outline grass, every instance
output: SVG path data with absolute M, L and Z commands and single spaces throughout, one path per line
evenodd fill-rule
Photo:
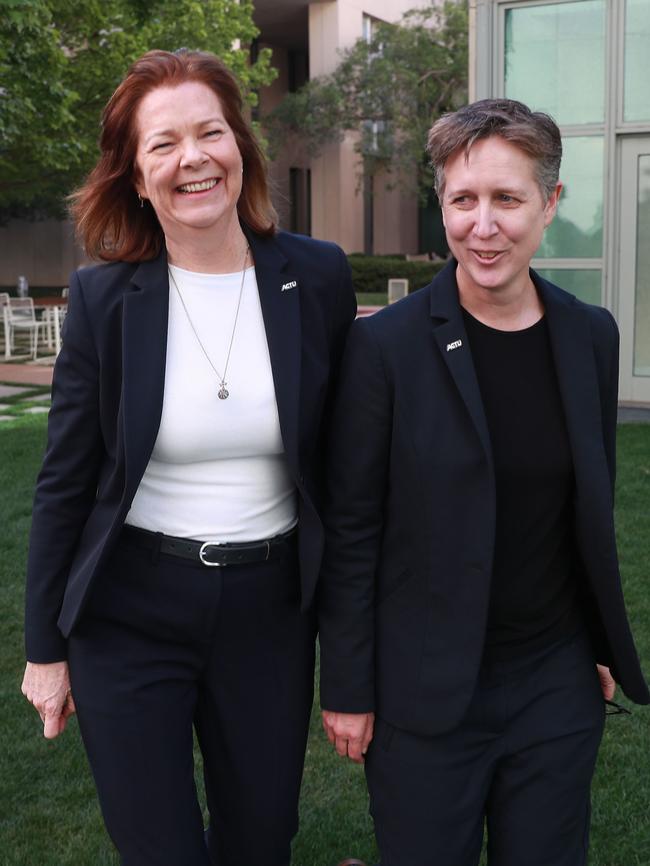
M 50 385 L 40 386 L 36 385 L 13 386 L 21 388 L 21 393 L 0 398 L 0 403 L 4 408 L 0 412 L 1 416 L 9 418 L 17 418 L 31 414 L 37 414 L 33 410 L 37 408 L 49 408 L 50 404 Z M 9 421 L 1 423 L 11 423 Z
M 386 306 L 388 302 L 388 296 L 387 292 L 357 292 L 356 297 L 358 306 Z
M 22 634 L 22 587 L 33 484 L 44 446 L 45 418 L 24 416 L 0 427 L 0 472 L 2 539 L 0 566 L 0 597 L 4 613 L 0 622 L 2 725 L 2 745 L 0 752 L 0 866 L 117 866 L 118 862 L 103 829 L 92 782 L 74 722 L 59 741 L 45 742 L 40 735 L 40 721 L 19 692 L 23 663 Z M 591 866 L 649 866 L 650 854 L 650 709 L 634 708 L 632 717 L 615 716 L 608 720 L 594 786 Z M 321 733 L 318 714 L 314 711 L 301 800 L 301 829 L 293 847 L 295 866 L 335 866 L 342 858 L 353 855 L 373 864 L 377 860 L 362 771 L 356 766 L 343 761 L 335 755 Z M 646 671 L 650 671 L 650 594 L 646 588 L 650 558 L 650 425 L 630 425 L 619 428 L 619 464 L 617 523 L 626 595 L 636 639 Z

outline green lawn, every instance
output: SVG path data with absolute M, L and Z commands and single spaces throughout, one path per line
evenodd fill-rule
M 17 387 L 21 387 L 21 393 L 8 396 L 1 398 L 0 401 L 4 408 L 0 411 L 0 416 L 17 418 L 24 415 L 37 414 L 45 414 L 50 405 L 50 386 L 25 385 Z
M 387 292 L 357 292 L 356 297 L 358 306 L 386 306 L 388 302 L 388 297 Z
M 118 861 L 105 835 L 75 723 L 58 741 L 45 742 L 40 735 L 40 720 L 22 698 L 19 689 L 23 663 L 22 638 L 22 587 L 33 484 L 44 444 L 45 426 L 44 417 L 23 417 L 0 427 L 0 471 L 2 543 L 0 562 L 0 592 L 4 614 L 0 623 L 2 718 L 3 733 L 0 754 L 0 866 L 117 866 Z M 650 709 L 635 708 L 631 717 L 609 717 L 595 782 L 591 866 L 650 866 Z M 340 859 L 353 855 L 374 863 L 376 856 L 361 769 L 337 758 L 321 734 L 318 716 L 314 713 L 301 805 L 301 829 L 294 846 L 295 866 L 334 866 Z M 617 520 L 626 593 L 636 636 L 646 671 L 650 671 L 650 596 L 647 577 L 650 560 L 650 425 L 631 425 L 620 428 Z

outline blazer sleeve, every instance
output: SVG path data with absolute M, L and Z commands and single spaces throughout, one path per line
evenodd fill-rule
M 327 448 L 326 440 L 332 417 L 335 395 L 347 336 L 351 326 L 355 319 L 357 308 L 356 296 L 353 287 L 351 270 L 347 257 L 342 249 L 336 246 L 338 261 L 337 267 L 338 273 L 334 283 L 336 290 L 328 319 L 329 323 L 328 335 L 331 363 L 330 367 L 331 371 L 323 413 L 319 443 L 321 447 L 320 471 L 323 480 L 327 470 L 326 461 Z M 326 483 L 322 480 L 321 487 Z
M 68 577 L 68 572 L 80 534 L 95 499 L 100 459 L 103 451 L 99 426 L 98 389 L 99 364 L 77 272 L 71 279 L 67 314 L 63 326 L 63 344 L 54 369 L 46 453 L 37 481 L 32 517 L 27 568 L 25 632 L 26 653 L 28 661 L 45 663 L 66 659 L 66 641 L 56 626 Z
M 388 470 L 392 407 L 380 350 L 366 319 L 356 320 L 350 331 L 342 363 L 329 437 L 327 495 L 324 516 L 326 544 L 318 595 L 321 706 L 326 710 L 356 713 L 374 711 L 374 645 L 375 579 L 383 528 L 382 518 Z
M 589 308 L 591 317 L 592 344 L 597 371 L 601 413 L 602 437 L 609 478 L 612 502 L 614 502 L 616 471 L 616 441 L 618 406 L 619 342 L 619 334 L 617 324 L 609 311 L 603 308 L 594 306 Z M 593 590 L 587 577 L 583 572 L 581 584 L 582 592 L 581 602 L 583 615 L 588 627 L 597 662 L 611 668 L 616 680 L 619 678 L 614 666 L 612 651 Z
M 342 249 L 337 248 L 339 257 L 339 277 L 337 281 L 337 287 L 336 304 L 333 330 L 331 335 L 332 345 L 332 356 L 335 360 L 335 369 L 338 369 L 344 349 L 346 338 L 357 311 L 357 303 L 352 281 L 351 269 L 347 257 Z
M 603 308 L 598 308 L 601 329 L 596 341 L 597 351 L 597 361 L 599 368 L 603 437 L 610 478 L 612 494 L 614 500 L 616 473 L 616 438 L 618 407 L 619 355 L 619 345 L 620 341 L 618 327 L 611 313 Z

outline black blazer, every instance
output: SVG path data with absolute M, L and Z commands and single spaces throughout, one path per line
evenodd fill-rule
M 370 318 L 357 320 L 349 334 L 332 425 L 326 530 L 328 537 L 320 587 L 321 703 L 325 709 L 347 712 L 375 711 L 395 726 L 430 735 L 450 729 L 460 721 L 473 692 L 484 645 L 495 531 L 495 478 L 488 430 L 458 298 L 454 262 L 449 263 L 430 285 Z M 583 576 L 583 611 L 593 637 L 598 662 L 609 665 L 628 696 L 641 704 L 650 699 L 628 626 L 617 561 L 613 516 L 619 334 L 609 312 L 583 303 L 531 272 L 544 304 L 573 457 L 575 477 L 575 532 Z
M 118 263 L 85 268 L 72 276 L 62 349 L 55 366 L 47 450 L 36 488 L 28 563 L 26 599 L 26 648 L 29 661 L 48 662 L 66 658 L 66 639 L 81 613 L 96 574 L 114 546 L 154 446 L 161 415 L 164 386 L 169 290 L 166 254 L 140 264 Z M 289 470 L 298 491 L 300 576 L 303 608 L 312 601 L 323 548 L 323 531 L 319 515 L 323 477 L 322 425 L 346 333 L 356 309 L 348 263 L 342 251 L 334 245 L 284 233 L 265 239 L 245 230 L 252 249 L 276 393 L 281 431 Z

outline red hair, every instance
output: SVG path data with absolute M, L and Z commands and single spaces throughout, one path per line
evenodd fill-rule
M 108 261 L 141 261 L 155 257 L 163 246 L 163 233 L 152 206 L 141 207 L 134 184 L 136 168 L 135 163 L 138 140 L 135 118 L 140 101 L 151 91 L 162 86 L 174 86 L 190 81 L 205 84 L 218 96 L 227 122 L 233 131 L 243 162 L 243 185 L 237 208 L 240 219 L 256 233 L 269 236 L 275 232 L 277 216 L 270 199 L 265 157 L 244 115 L 242 98 L 237 81 L 221 60 L 211 53 L 184 50 L 174 53 L 158 50 L 147 52 L 133 64 L 104 109 L 99 159 L 84 183 L 71 197 L 71 213 L 88 255 Z

